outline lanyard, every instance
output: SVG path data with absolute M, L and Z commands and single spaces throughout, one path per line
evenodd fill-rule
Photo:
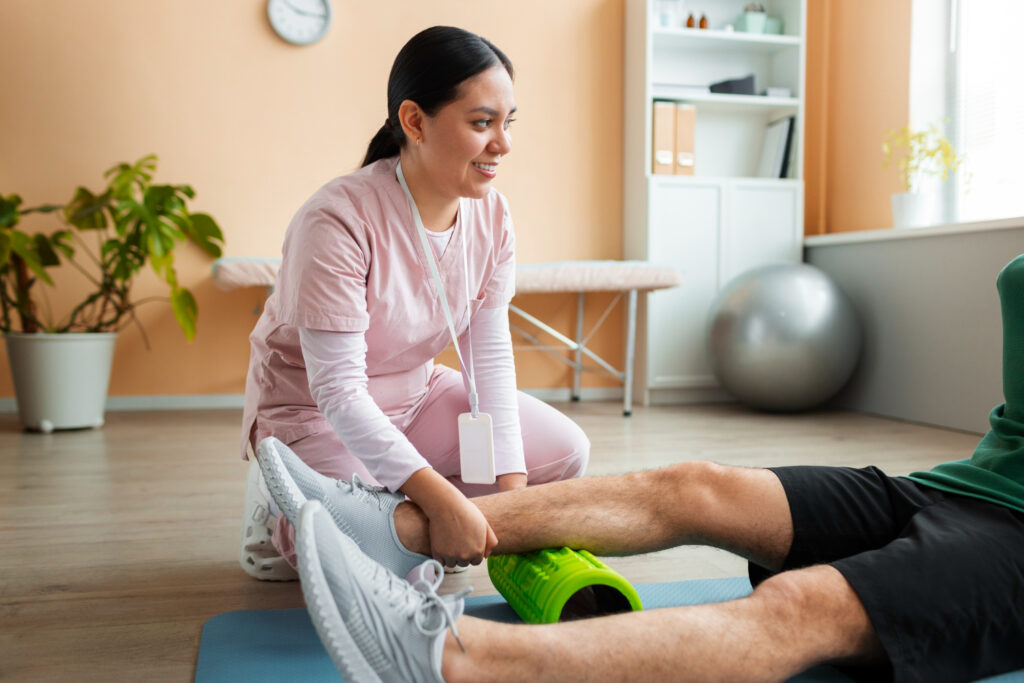
M 471 335 L 468 261 L 465 234 L 462 235 L 461 243 L 465 280 L 465 294 L 467 305 L 467 339 L 469 347 L 469 361 L 468 365 L 462 356 L 445 289 L 440 276 L 436 257 L 430 246 L 427 233 L 414 199 L 409 189 L 399 162 L 396 168 L 396 174 L 399 182 L 408 199 L 419 237 L 439 295 L 441 304 L 452 340 L 461 365 L 467 372 L 469 384 L 469 402 L 472 416 L 476 418 L 478 414 L 478 402 L 475 381 Z

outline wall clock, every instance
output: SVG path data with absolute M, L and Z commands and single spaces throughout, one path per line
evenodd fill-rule
M 268 0 L 267 13 L 271 26 L 281 38 L 295 45 L 307 45 L 317 42 L 325 36 L 330 26 L 332 14 L 329 0 Z

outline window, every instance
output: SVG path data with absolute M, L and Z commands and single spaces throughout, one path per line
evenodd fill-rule
M 944 222 L 966 222 L 1024 216 L 1024 96 L 1019 69 L 1020 26 L 1024 25 L 1024 3 L 1019 0 L 913 0 L 910 83 L 910 124 L 915 128 L 924 128 L 933 123 L 945 121 L 945 133 L 966 161 L 950 182 L 939 185 L 943 200 Z

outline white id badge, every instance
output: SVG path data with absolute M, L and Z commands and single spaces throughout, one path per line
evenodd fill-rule
M 489 414 L 481 413 L 475 418 L 469 413 L 462 413 L 458 418 L 461 476 L 463 483 L 492 484 L 496 481 L 495 471 L 492 421 Z

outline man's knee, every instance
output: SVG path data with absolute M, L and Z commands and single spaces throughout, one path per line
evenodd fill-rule
M 750 598 L 764 604 L 767 612 L 777 615 L 780 622 L 787 622 L 797 618 L 809 611 L 814 611 L 815 595 L 818 591 L 817 583 L 820 577 L 817 566 L 813 572 L 807 570 L 785 571 L 770 577 L 761 583 L 754 590 Z
M 864 606 L 850 584 L 838 570 L 829 565 L 818 565 L 779 573 L 759 584 L 749 599 L 758 603 L 766 618 L 766 628 L 776 630 L 779 637 L 790 638 L 796 635 L 809 640 L 808 644 L 819 648 L 822 654 L 832 658 L 860 658 L 874 659 L 881 656 L 881 650 Z
M 732 467 L 706 461 L 692 461 L 679 463 L 641 474 L 650 479 L 652 490 L 670 499 L 678 499 L 684 495 L 688 502 L 697 499 L 703 504 L 709 505 L 733 488 L 733 482 L 740 468 Z

